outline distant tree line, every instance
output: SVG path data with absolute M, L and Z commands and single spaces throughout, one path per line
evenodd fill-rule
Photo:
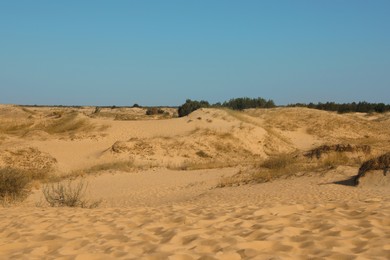
M 224 107 L 236 110 L 241 110 L 251 108 L 272 108 L 276 106 L 273 100 L 266 100 L 263 98 L 251 98 L 246 97 L 242 98 L 234 98 L 229 100 L 222 103 L 218 102 L 214 104 L 211 104 L 207 101 L 199 101 L 187 99 L 185 103 L 178 107 L 178 113 L 179 117 L 183 117 L 200 108 L 215 107 Z
M 373 112 L 382 113 L 390 111 L 390 105 L 382 103 L 370 103 L 363 101 L 364 102 L 341 103 L 341 104 L 333 102 L 319 103 L 316 104 L 312 103 L 307 104 L 303 103 L 289 104 L 288 107 L 304 107 L 311 108 L 328 111 L 336 111 L 339 113 L 361 112 L 364 113 L 371 113 Z

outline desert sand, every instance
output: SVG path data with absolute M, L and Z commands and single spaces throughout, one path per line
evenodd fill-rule
M 164 115 L 146 116 L 143 108 L 104 108 L 97 112 L 94 107 L 73 108 L 2 106 L 0 108 L 0 165 L 55 175 L 57 181 L 66 182 L 68 178 L 85 181 L 88 185 L 87 198 L 102 201 L 97 208 L 51 207 L 45 203 L 42 189 L 51 178 L 35 180 L 30 194 L 24 201 L 0 206 L 0 259 L 390 259 L 390 188 L 385 186 L 354 186 L 353 176 L 357 175 L 360 163 L 390 150 L 390 114 L 341 114 L 302 108 L 253 109 L 240 112 L 221 109 L 202 109 L 182 118 L 176 118 L 174 109 L 167 107 Z M 318 164 L 318 168 L 300 168 L 290 175 L 292 168 L 286 167 L 276 171 L 259 166 L 263 162 L 281 154 L 293 154 L 301 164 Z M 308 159 L 303 155 L 318 146 L 348 143 L 353 148 L 351 153 L 330 151 L 325 159 Z M 370 152 L 365 154 L 356 148 L 369 144 Z M 266 182 L 255 179 L 264 172 L 270 176 Z M 281 176 L 273 179 L 272 174 Z

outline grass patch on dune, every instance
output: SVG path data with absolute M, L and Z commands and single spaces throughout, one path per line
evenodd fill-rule
M 4 134 L 21 136 L 26 134 L 32 127 L 34 124 L 32 121 L 28 120 L 24 122 L 8 121 L 2 121 L 0 124 L 0 133 Z
M 48 124 L 46 125 L 42 125 L 40 126 L 41 130 L 42 130 L 50 134 L 54 134 L 69 133 L 79 131 L 87 130 L 91 130 L 94 128 L 93 126 L 87 119 L 83 118 L 78 118 L 78 114 L 77 112 L 73 112 L 54 120 Z
M 107 129 L 107 125 L 98 126 L 92 123 L 91 119 L 87 118 L 76 111 L 64 112 L 66 111 L 55 111 L 44 117 L 15 120 L 11 118 L 0 120 L 0 134 L 11 135 L 21 137 L 26 137 L 30 132 L 37 131 L 41 131 L 51 135 L 60 135 L 67 134 L 75 136 L 80 133 L 89 133 L 94 130 L 99 131 L 103 131 Z
M 29 147 L 21 149 L 10 151 L 6 150 L 2 152 L 1 158 L 5 165 L 21 172 L 22 172 L 32 180 L 46 180 L 51 174 L 55 169 L 56 159 L 47 154 L 42 152 L 34 147 Z
M 273 157 L 271 157 L 266 160 L 263 163 L 262 161 L 261 167 L 266 168 L 272 170 L 277 170 L 284 169 L 291 165 L 295 163 L 295 161 L 294 157 L 290 154 L 287 154 L 283 153 Z
M 216 161 L 198 162 L 188 161 L 190 160 L 186 161 L 185 161 L 178 164 L 168 164 L 165 168 L 172 170 L 184 170 L 182 171 L 189 170 L 194 170 L 213 169 L 218 169 L 232 167 L 245 164 L 245 162 L 233 162 L 235 161 L 228 162 Z
M 89 173 L 96 173 L 104 171 L 129 171 L 133 169 L 134 169 L 135 165 L 133 160 L 130 160 L 126 161 L 120 161 L 104 163 L 96 165 L 93 166 L 85 170 L 84 171 L 84 172 Z
M 247 169 L 237 174 L 237 175 L 221 179 L 220 183 L 217 187 L 234 186 L 252 183 L 262 183 L 272 181 L 281 178 L 286 178 L 296 176 L 320 174 L 340 166 L 357 166 L 361 164 L 361 161 L 368 157 L 371 149 L 365 146 L 337 145 L 331 145 L 327 146 L 321 146 L 305 153 L 299 152 L 287 153 L 283 153 L 271 156 L 256 165 L 249 165 Z
M 84 177 L 91 174 L 96 174 L 107 171 L 122 171 L 126 172 L 134 170 L 137 166 L 135 165 L 133 160 L 128 160 L 126 161 L 117 161 L 98 164 L 85 169 L 76 170 L 64 175 L 56 176 L 52 176 L 51 180 L 49 181 L 54 182 L 58 182 L 65 179 L 74 179 L 80 177 Z

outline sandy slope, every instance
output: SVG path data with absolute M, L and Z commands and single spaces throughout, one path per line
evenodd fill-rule
M 66 174 L 75 170 L 82 171 L 94 166 L 119 161 L 131 161 L 135 166 L 126 172 L 119 169 L 104 168 L 100 173 L 92 172 L 85 178 L 89 185 L 89 198 L 103 200 L 102 204 L 95 209 L 37 207 L 43 197 L 40 189 L 36 190 L 23 204 L 0 209 L 0 259 L 324 259 L 390 259 L 390 189 L 351 187 L 348 179 L 357 173 L 357 166 L 342 166 L 332 170 L 315 172 L 304 176 L 277 180 L 267 183 L 224 188 L 215 188 L 223 176 L 231 176 L 240 171 L 246 171 L 246 165 L 257 163 L 275 154 L 287 152 L 303 152 L 323 144 L 351 143 L 371 145 L 373 155 L 389 150 L 390 143 L 389 115 L 338 114 L 301 108 L 239 111 L 203 109 L 183 118 L 163 118 L 145 117 L 143 109 L 104 109 L 99 116 L 94 113 L 95 108 L 80 108 L 75 112 L 68 108 L 24 108 L 13 106 L 0 106 L 0 165 L 31 169 L 42 166 L 58 174 Z M 190 171 L 177 169 L 200 169 Z

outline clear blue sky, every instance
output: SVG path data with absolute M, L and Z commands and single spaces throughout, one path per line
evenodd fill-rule
M 362 101 L 390 103 L 390 0 L 271 0 L 267 1 L 189 0 L 155 0 L 104 1 L 0 0 L 0 103 L 32 104 L 95 105 L 180 105 L 188 98 L 213 102 L 222 101 L 235 97 L 262 97 L 273 100 L 278 104 L 298 102 L 321 102 L 330 101 L 343 102 Z

